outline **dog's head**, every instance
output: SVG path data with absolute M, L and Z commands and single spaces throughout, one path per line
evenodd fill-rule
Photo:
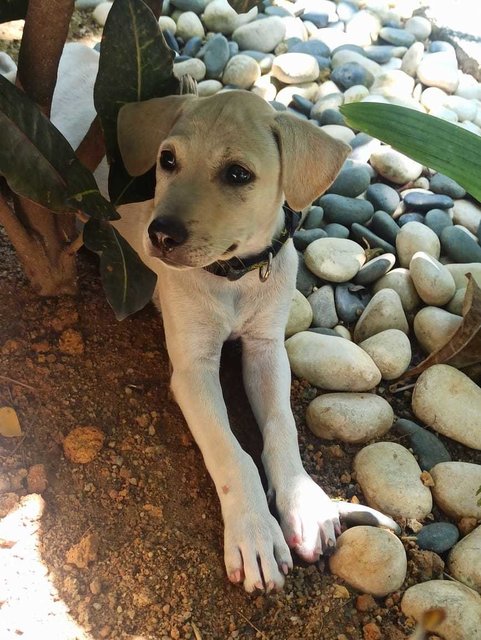
M 208 98 L 198 98 L 191 95 L 166 97 L 126 105 L 120 110 L 118 122 L 118 140 L 125 166 L 132 176 L 142 175 L 156 163 L 156 187 L 153 212 L 145 237 L 145 246 L 148 253 L 175 267 L 202 267 L 219 260 L 256 253 L 268 245 L 283 223 L 281 205 L 285 199 L 293 209 L 302 210 L 327 189 L 340 169 L 349 148 L 321 131 L 318 127 L 290 115 L 277 112 L 262 99 L 248 92 L 230 90 Z

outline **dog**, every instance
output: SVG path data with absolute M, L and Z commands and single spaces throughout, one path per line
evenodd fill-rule
M 331 185 L 351 148 L 324 133 L 320 128 L 287 113 L 277 112 L 260 97 L 245 91 L 227 91 L 208 98 L 174 96 L 126 105 L 119 111 L 118 140 L 124 164 L 132 176 L 141 175 L 156 164 L 156 187 L 154 201 L 120 207 L 121 220 L 114 224 L 158 277 L 154 300 L 161 311 L 172 369 L 171 388 L 203 456 L 220 501 L 224 525 L 224 558 L 228 578 L 234 583 L 242 583 L 247 591 L 280 589 L 292 564 L 291 549 L 306 562 L 315 562 L 323 554 L 334 549 L 340 529 L 339 508 L 304 470 L 299 452 L 296 427 L 290 404 L 290 368 L 284 345 L 286 324 L 295 287 L 298 257 L 291 239 L 302 211 Z M 223 342 L 235 337 L 241 339 L 244 386 L 263 437 L 262 461 L 268 481 L 268 494 L 274 501 L 280 522 L 273 517 L 255 464 L 231 433 L 218 375 Z
M 158 277 L 154 301 L 161 311 L 172 369 L 171 388 L 200 450 L 219 497 L 224 523 L 224 559 L 228 578 L 248 591 L 281 589 L 293 564 L 291 550 L 308 563 L 333 550 L 340 531 L 339 516 L 357 523 L 382 525 L 399 531 L 395 521 L 370 508 L 331 500 L 303 469 L 297 441 L 297 431 L 290 403 L 290 368 L 284 345 L 284 332 L 295 287 L 298 258 L 291 239 L 300 217 L 299 213 L 332 184 L 350 149 L 314 125 L 287 113 L 277 112 L 260 97 L 245 91 L 225 91 L 211 97 L 173 96 L 125 105 L 118 117 L 118 140 L 124 163 L 131 176 L 140 175 L 156 165 L 156 186 L 154 200 L 119 206 L 120 221 L 113 223 Z M 74 146 L 81 140 L 95 114 L 91 92 L 99 55 L 83 45 L 66 45 L 59 68 L 59 78 L 52 106 L 52 120 Z M 262 462 L 268 481 L 267 497 L 255 464 L 231 432 L 219 378 L 220 355 L 225 340 L 241 338 L 244 385 L 263 438 Z M 96 173 L 101 193 L 107 193 L 105 161 Z M 279 521 L 269 512 L 268 498 L 275 502 Z M 84 80 L 80 87 L 68 77 L 81 73 Z

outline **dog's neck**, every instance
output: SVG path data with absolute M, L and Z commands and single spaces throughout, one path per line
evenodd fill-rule
M 265 281 L 269 276 L 271 270 L 272 262 L 288 240 L 292 238 L 299 224 L 301 218 L 301 214 L 293 210 L 286 204 L 283 205 L 284 218 L 284 223 L 280 231 L 275 235 L 270 244 L 258 253 L 244 257 L 234 257 L 225 261 L 217 261 L 203 268 L 216 276 L 226 277 L 229 280 L 233 281 L 237 280 L 248 273 L 255 270 L 259 270 L 259 277 L 261 281 Z

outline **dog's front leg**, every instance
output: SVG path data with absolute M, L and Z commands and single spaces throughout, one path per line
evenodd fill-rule
M 320 555 L 334 547 L 336 535 L 341 533 L 337 510 L 323 490 L 314 482 L 303 468 L 299 452 L 296 427 L 290 404 L 290 367 L 284 345 L 284 336 L 279 329 L 277 336 L 249 335 L 243 338 L 243 362 L 244 382 L 249 399 L 263 436 L 264 444 L 262 458 L 269 484 L 269 490 L 275 499 L 286 543 L 308 562 L 316 561 Z
M 189 345 L 183 344 L 182 355 L 173 358 L 172 390 L 193 435 L 203 455 L 206 466 L 214 482 L 220 501 L 225 528 L 224 543 L 224 554 L 227 573 L 231 582 L 243 582 L 246 590 L 263 589 L 269 590 L 281 588 L 284 582 L 284 576 L 292 565 L 292 559 L 278 523 L 270 513 L 257 469 L 251 457 L 243 451 L 230 429 L 219 379 L 220 350 L 215 356 L 199 354 L 199 340 L 195 346 L 196 358 L 189 359 L 186 355 L 189 351 Z

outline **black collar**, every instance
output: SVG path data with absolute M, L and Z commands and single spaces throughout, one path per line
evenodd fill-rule
M 234 257 L 226 261 L 217 261 L 203 268 L 215 275 L 225 277 L 231 281 L 237 280 L 249 272 L 254 270 L 259 269 L 259 277 L 261 281 L 265 281 L 270 275 L 272 260 L 279 252 L 287 241 L 292 238 L 299 224 L 301 218 L 301 214 L 293 210 L 285 203 L 283 207 L 285 218 L 285 223 L 280 235 L 278 238 L 272 240 L 271 244 L 259 253 L 242 259 Z

